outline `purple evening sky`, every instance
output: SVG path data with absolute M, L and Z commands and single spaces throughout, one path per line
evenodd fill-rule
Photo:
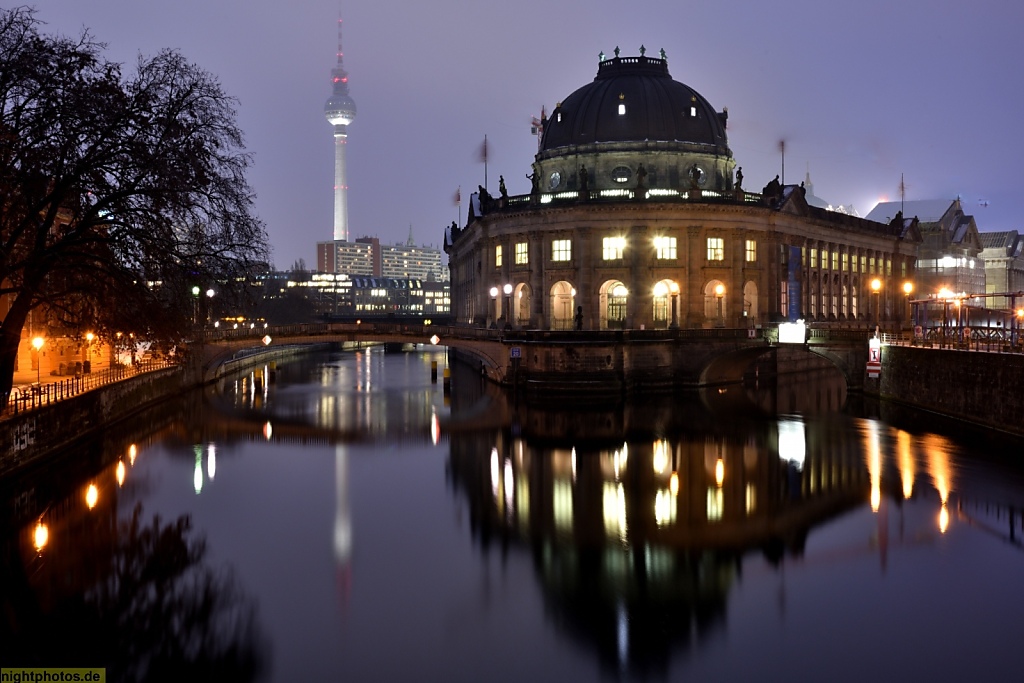
M 604 0 L 586 2 L 443 0 L 417 2 L 386 0 L 316 0 L 179 0 L 169 3 L 129 0 L 42 0 L 36 6 L 47 31 L 76 36 L 84 26 L 109 46 L 107 57 L 132 65 L 137 55 L 173 47 L 217 77 L 228 93 L 240 100 L 239 120 L 255 162 L 250 174 L 258 213 L 268 226 L 275 266 L 285 269 L 300 257 L 313 266 L 316 242 L 332 238 L 333 139 L 322 108 L 329 95 L 339 8 L 344 20 L 344 60 L 359 113 L 348 134 L 351 236 L 379 236 L 384 243 L 405 242 L 411 227 L 415 243 L 441 247 L 444 227 L 460 216 L 453 197 L 461 185 L 463 222 L 469 193 L 485 180 L 478 154 L 485 133 L 489 140 L 488 187 L 496 194 L 500 173 L 512 194 L 525 193 L 537 141 L 530 133 L 530 119 L 594 78 L 600 51 L 636 55 L 642 43 L 652 55 L 665 48 L 672 77 L 698 90 L 718 110 L 729 107 L 729 143 L 749 189 L 758 189 L 780 171 L 779 140 L 786 140 L 786 182 L 800 182 L 809 168 L 816 194 L 831 203 L 851 205 L 863 216 L 880 200 L 898 200 L 902 172 L 908 199 L 962 199 L 982 231 L 1024 229 L 1024 201 L 1015 169 L 1024 164 L 1024 93 L 1018 71 L 1024 66 L 1023 5 L 1017 0 L 867 0 L 835 6 L 817 1 L 705 3 L 654 0 L 641 4 Z

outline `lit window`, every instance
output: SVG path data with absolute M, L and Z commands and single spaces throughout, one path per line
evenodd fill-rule
M 618 260 L 623 258 L 625 242 L 625 238 L 621 237 L 605 237 L 603 240 L 603 260 Z
M 817 248 L 811 248 L 810 259 L 810 268 L 817 268 L 818 264 L 818 252 Z
M 501 267 L 503 263 L 503 256 L 502 247 L 503 246 L 499 245 L 495 247 L 495 267 Z
M 528 264 L 528 243 L 523 242 L 515 244 L 515 265 L 523 265 Z
M 745 258 L 746 262 L 756 262 L 757 258 L 757 244 L 755 240 L 745 240 Z
M 626 111 L 626 107 L 624 103 L 619 103 L 618 108 L 618 113 L 621 117 L 621 115 L 625 115 Z
M 657 259 L 662 260 L 675 260 L 677 257 L 677 238 L 668 236 L 659 236 L 654 239 L 657 255 Z
M 724 261 L 724 238 L 707 238 L 707 260 L 712 261 Z
M 696 107 L 691 106 L 690 111 L 690 116 L 692 117 L 696 117 L 697 115 L 697 111 Z
M 839 266 L 839 256 L 838 252 L 834 251 L 832 253 L 832 270 L 838 270 Z
M 571 240 L 553 240 L 552 245 L 552 261 L 571 261 Z
M 788 288 L 788 281 L 782 280 L 780 284 L 780 308 L 784 317 L 788 312 L 789 297 Z
M 848 261 L 849 257 L 847 253 L 843 251 L 842 256 L 842 269 L 847 272 L 849 269 Z
M 828 250 L 824 249 L 821 252 L 821 269 L 827 269 L 829 264 L 829 254 Z

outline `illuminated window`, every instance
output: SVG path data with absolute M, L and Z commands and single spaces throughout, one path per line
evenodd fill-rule
M 833 250 L 832 255 L 832 270 L 839 270 L 839 253 Z
M 862 255 L 860 258 L 860 272 L 862 273 L 866 273 L 867 271 L 867 265 L 866 256 Z
M 829 264 L 829 253 L 827 249 L 822 249 L 821 254 L 821 269 L 827 269 Z
M 817 248 L 811 248 L 810 261 L 810 268 L 817 268 L 818 262 L 818 252 Z
M 755 240 L 745 240 L 745 258 L 746 262 L 757 262 L 757 244 Z
M 692 106 L 690 108 L 690 116 L 692 117 L 696 117 L 697 115 L 697 111 L 696 107 Z
M 625 242 L 625 238 L 621 237 L 605 237 L 603 240 L 603 260 L 619 260 L 623 258 Z
M 571 254 L 571 240 L 552 240 L 552 261 L 570 261 L 572 257 Z
M 886 275 L 892 276 L 892 263 L 891 259 L 887 258 L 886 261 Z M 971 263 L 971 267 L 973 268 L 973 260 Z
M 654 238 L 654 244 L 656 248 L 656 258 L 660 260 L 675 260 L 677 257 L 677 237 L 659 236 Z
M 503 254 L 502 247 L 503 246 L 499 245 L 495 247 L 495 266 L 500 268 L 503 264 Z
M 523 265 L 528 264 L 528 243 L 523 242 L 515 244 L 515 265 Z
M 712 261 L 724 261 L 724 238 L 707 238 L 707 260 Z
M 845 252 L 843 252 L 842 257 L 842 269 L 846 272 L 849 268 L 849 255 Z
M 869 262 L 869 272 L 873 272 L 872 273 L 876 272 L 876 270 L 875 257 L 870 257 Z
M 786 280 L 782 280 L 780 288 L 780 307 L 783 315 L 786 315 L 788 308 L 788 283 Z
M 621 115 L 625 115 L 626 111 L 626 107 L 624 103 L 619 103 L 618 108 L 618 113 L 621 117 Z

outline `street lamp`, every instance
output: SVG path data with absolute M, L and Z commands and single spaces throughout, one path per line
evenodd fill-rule
M 212 300 L 215 294 L 215 292 L 212 288 L 208 288 L 205 293 L 208 299 L 207 312 L 207 325 L 210 322 L 212 313 Z
M 36 351 L 37 379 L 37 384 L 41 384 L 40 370 L 41 362 L 41 358 L 39 354 L 40 350 L 44 344 L 44 337 L 38 336 L 32 340 L 32 345 Z
M 724 292 L 725 294 L 725 289 L 724 284 L 720 283 L 715 286 L 714 291 L 717 301 L 717 325 L 724 328 L 723 309 L 722 311 Z
M 492 286 L 489 291 L 490 295 L 492 299 L 492 313 L 493 317 L 492 322 L 492 327 L 496 327 L 497 313 L 497 305 L 496 301 L 499 290 L 496 286 Z
M 200 288 L 197 286 L 193 286 L 191 290 L 193 297 L 193 324 L 194 326 L 197 322 L 198 298 L 200 293 Z
M 879 278 L 874 278 L 870 284 L 875 300 L 875 309 L 876 335 L 880 320 L 880 291 L 882 284 Z
M 906 281 L 903 285 L 903 289 L 905 296 L 905 311 L 909 317 L 910 314 L 910 296 L 913 291 L 913 285 L 910 281 Z M 913 320 L 912 323 L 913 326 Z
M 512 284 L 506 283 L 503 288 L 506 300 L 505 313 L 505 325 L 506 329 L 511 329 L 511 295 L 513 288 Z
M 86 334 L 86 355 L 84 372 L 91 372 L 91 344 L 95 337 L 93 333 L 90 332 Z
M 670 329 L 678 329 L 677 306 L 677 301 L 680 289 L 678 284 L 674 281 L 670 283 L 669 288 L 671 296 L 671 318 Z

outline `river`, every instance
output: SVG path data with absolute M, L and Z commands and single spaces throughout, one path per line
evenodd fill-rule
M 507 395 L 457 363 L 446 391 L 443 347 L 392 353 L 374 347 L 297 359 L 256 370 L 168 402 L 0 485 L 3 612 L 0 666 L 106 666 L 109 680 L 429 681 L 700 680 L 1008 680 L 1022 675 L 1018 641 L 1024 596 L 1015 583 L 1024 575 L 1022 442 L 893 405 L 848 396 L 837 373 L 763 379 L 704 392 L 639 398 L 612 406 L 560 400 L 544 405 Z

